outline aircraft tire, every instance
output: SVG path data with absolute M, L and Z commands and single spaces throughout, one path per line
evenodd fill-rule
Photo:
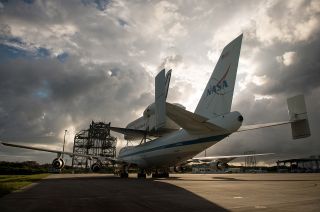
M 167 172 L 163 172 L 165 173 L 154 173 L 152 174 L 152 178 L 169 178 L 169 173 Z
M 128 173 L 120 173 L 120 178 L 128 178 Z
M 137 176 L 139 178 L 144 178 L 145 179 L 146 178 L 146 174 L 144 173 L 138 173 Z

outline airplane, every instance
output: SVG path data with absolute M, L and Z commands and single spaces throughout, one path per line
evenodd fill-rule
M 77 154 L 70 152 L 66 152 L 2 142 L 3 145 L 49 152 L 57 153 L 57 158 L 54 159 L 52 164 L 54 168 L 61 169 L 64 165 L 64 161 L 61 155 L 80 156 L 97 160 L 91 167 L 93 171 L 99 170 L 103 162 L 113 163 L 119 167 L 119 176 L 123 178 L 128 178 L 128 169 L 131 167 L 138 167 L 138 178 L 146 178 L 146 174 L 152 174 L 153 177 L 169 177 L 168 167 L 174 167 L 184 163 L 208 148 L 234 133 L 281 125 L 290 124 L 292 132 L 292 139 L 308 138 L 311 134 L 309 127 L 308 119 L 304 96 L 300 95 L 292 97 L 287 100 L 289 115 L 289 120 L 271 123 L 242 126 L 243 118 L 240 112 L 231 110 L 234 89 L 243 35 L 241 34 L 227 45 L 224 48 L 221 54 L 197 106 L 194 112 L 189 112 L 183 105 L 168 103 L 166 100 L 168 92 L 171 74 L 171 69 L 165 74 L 165 69 L 161 70 L 155 78 L 155 102 L 149 105 L 143 113 L 143 116 L 130 123 L 125 128 L 113 127 L 109 129 L 123 134 L 126 140 L 141 140 L 140 144 L 135 146 L 128 146 L 121 148 L 117 157 L 113 158 L 94 155 Z M 222 156 L 220 165 L 221 166 L 225 165 L 222 159 L 227 157 L 231 158 L 234 156 Z

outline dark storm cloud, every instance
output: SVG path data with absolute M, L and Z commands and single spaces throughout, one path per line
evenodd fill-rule
M 108 6 L 112 1 L 110 0 L 82 0 L 82 3 L 85 5 L 95 5 L 97 9 L 101 10 L 102 11 L 106 10 Z
M 255 90 L 257 94 L 266 95 L 291 94 L 300 92 L 303 93 L 308 93 L 319 86 L 320 76 L 320 64 L 318 57 L 320 49 L 315 47 L 320 45 L 320 39 L 311 39 L 307 42 L 289 43 L 275 42 L 273 45 L 265 47 L 261 46 L 261 51 L 255 55 L 254 60 L 259 61 L 260 66 L 256 73 L 261 76 L 267 75 L 268 79 L 268 84 L 264 86 L 258 86 L 253 83 L 250 84 L 250 90 Z M 283 63 L 281 57 L 288 52 L 293 52 L 295 56 L 292 60 L 292 64 L 287 65 Z M 255 42 L 255 46 L 259 46 L 259 42 L 251 39 L 249 44 Z M 315 34 L 320 35 L 320 30 Z M 251 52 L 249 48 L 246 52 L 247 53 Z
M 122 29 L 128 25 L 123 17 L 115 17 L 111 14 L 103 16 L 111 1 L 88 1 L 84 4 L 77 2 L 46 2 L 36 1 L 29 5 L 19 1 L 4 2 L 1 14 L 1 33 L 2 39 L 0 43 L 4 48 L 0 53 L 5 57 L 1 57 L 0 70 L 1 79 L 0 124 L 0 138 L 4 140 L 48 145 L 52 147 L 61 146 L 61 133 L 66 129 L 77 131 L 88 128 L 90 120 L 112 122 L 113 126 L 124 126 L 139 115 L 147 105 L 153 102 L 153 95 L 152 90 L 153 78 L 135 61 L 128 57 L 129 53 L 128 34 Z M 17 149 L 13 149 L 12 152 L 19 154 Z M 44 57 L 38 57 L 38 51 Z M 44 54 L 46 48 L 50 54 Z M 15 53 L 10 55 L 9 51 Z
M 319 58 L 320 52 L 320 48 L 314 48 L 320 45 L 320 39 L 316 39 L 306 44 L 294 45 L 289 48 L 297 54 L 297 61 L 294 61 L 294 65 L 285 66 L 281 64 L 282 67 L 278 69 L 278 74 L 275 74 L 274 79 L 273 78 L 275 85 L 271 87 L 265 91 L 266 93 L 275 94 L 282 92 L 289 93 L 295 93 L 299 92 L 308 93 L 320 86 L 320 63 Z M 320 33 L 317 34 L 320 36 Z
M 75 125 L 78 129 L 86 128 L 90 120 L 94 118 L 112 121 L 115 116 L 121 120 L 125 117 L 130 117 L 131 115 L 127 109 L 129 104 L 132 110 L 139 109 L 144 105 L 139 104 L 140 95 L 135 94 L 144 89 L 137 81 L 143 81 L 148 82 L 150 78 L 141 67 L 132 64 L 128 65 L 118 64 L 106 64 L 95 66 L 88 72 L 88 66 L 79 66 L 76 60 L 69 59 L 66 63 L 62 63 L 55 59 L 29 60 L 19 59 L 21 60 L 9 60 L 1 65 L 1 102 L 0 106 L 2 138 L 18 137 L 22 138 L 35 136 L 41 137 L 52 133 L 56 136 L 65 126 L 60 123 Z M 152 102 L 152 95 L 145 93 L 143 94 L 143 103 Z M 109 75 L 108 69 L 119 69 L 117 76 Z M 125 122 L 121 121 L 114 124 L 125 124 Z

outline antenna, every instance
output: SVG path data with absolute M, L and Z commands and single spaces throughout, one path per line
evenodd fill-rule
M 67 131 L 67 130 L 66 128 L 64 135 L 64 139 L 63 148 L 62 153 L 63 151 L 62 155 L 62 159 L 64 156 L 63 152 L 64 154 L 65 145 L 65 138 Z

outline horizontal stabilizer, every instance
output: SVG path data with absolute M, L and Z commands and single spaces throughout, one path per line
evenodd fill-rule
M 242 126 L 236 131 L 239 132 L 243 131 L 254 130 L 264 128 L 276 126 L 283 125 L 291 123 L 291 121 L 282 121 L 284 122 L 280 122 L 268 123 L 260 124 L 248 125 Z
M 242 126 L 236 131 L 238 132 L 251 130 L 255 130 L 257 129 L 270 127 L 288 124 L 291 124 L 292 134 L 292 138 L 295 139 L 305 138 L 310 136 L 311 134 L 309 126 L 306 108 L 304 97 L 303 95 L 297 95 L 299 96 L 292 97 L 287 99 L 288 108 L 289 112 L 289 121 L 277 122 L 272 123 L 256 124 L 252 125 Z

